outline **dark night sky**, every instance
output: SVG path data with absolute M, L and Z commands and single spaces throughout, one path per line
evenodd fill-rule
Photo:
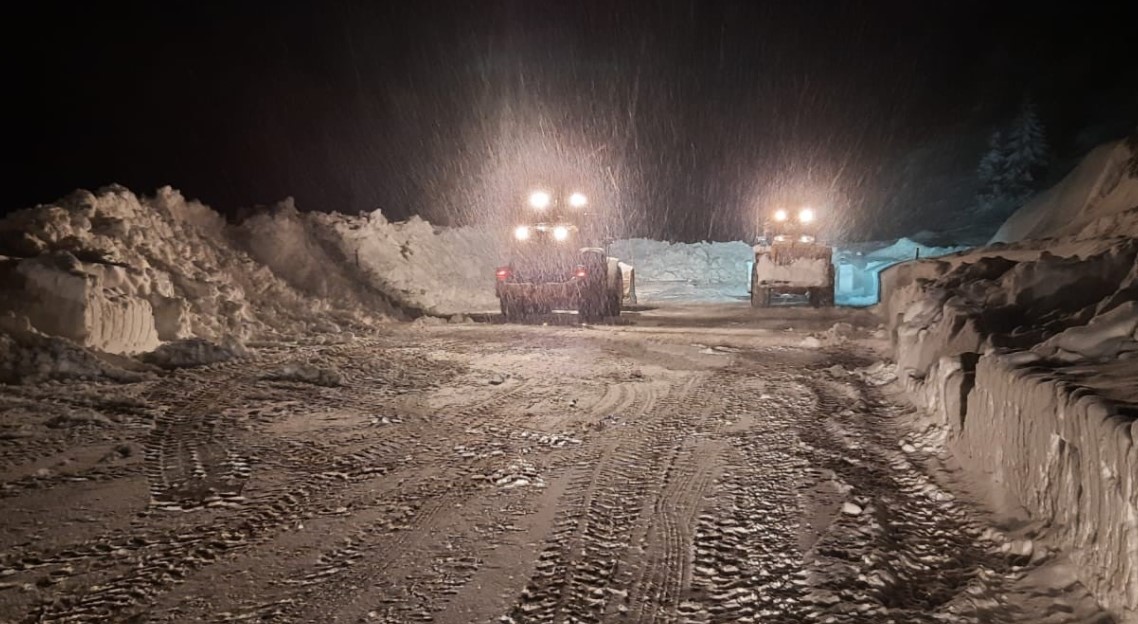
M 32 14 L 7 16 L 8 101 L 17 109 L 8 160 L 18 163 L 1 207 L 5 211 L 51 200 L 73 190 L 118 182 L 144 194 L 166 183 L 225 212 L 294 195 L 301 209 L 355 212 L 380 208 L 393 219 L 417 213 L 441 222 L 469 222 L 515 200 L 536 180 L 572 180 L 627 218 L 628 232 L 680 238 L 736 237 L 760 208 L 786 201 L 827 205 L 854 231 L 884 218 L 873 211 L 881 166 L 918 144 L 963 128 L 983 128 L 1009 112 L 1028 91 L 1038 100 L 1058 152 L 1069 149 L 1072 135 L 1097 117 L 1124 117 L 1138 110 L 1134 9 L 1105 8 L 1106 3 L 894 2 L 737 2 L 497 1 L 461 2 L 157 2 L 122 5 L 39 3 Z

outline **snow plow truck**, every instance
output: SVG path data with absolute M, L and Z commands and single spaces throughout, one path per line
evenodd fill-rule
M 636 303 L 635 274 L 633 267 L 608 254 L 608 238 L 601 236 L 601 227 L 587 214 L 588 198 L 580 192 L 558 195 L 545 191 L 536 191 L 529 195 L 527 217 L 512 232 L 507 263 L 496 270 L 496 293 L 503 317 L 510 322 L 532 315 L 547 314 L 555 310 L 577 310 L 581 322 L 593 322 L 620 316 L 623 305 Z
M 834 305 L 835 272 L 832 260 L 832 247 L 818 241 L 816 216 L 812 208 L 802 208 L 793 216 L 783 209 L 777 210 L 765 224 L 763 233 L 754 247 L 754 260 L 751 277 L 751 302 L 753 307 L 769 307 L 786 298 L 796 295 L 800 301 L 803 296 L 812 307 L 828 307 Z

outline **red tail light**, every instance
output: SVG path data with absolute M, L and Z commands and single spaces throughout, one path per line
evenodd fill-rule
M 510 277 L 511 271 L 509 267 L 501 267 L 496 270 L 496 277 L 498 281 L 506 281 Z
M 573 274 L 575 278 L 586 278 L 587 274 L 586 268 L 582 265 L 578 265 Z

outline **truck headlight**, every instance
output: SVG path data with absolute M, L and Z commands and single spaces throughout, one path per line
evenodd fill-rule
M 522 241 L 527 240 L 530 236 L 530 228 L 526 226 L 518 226 L 514 231 L 514 236 L 516 240 Z
M 543 209 L 549 206 L 551 201 L 551 197 L 549 193 L 544 191 L 534 191 L 529 197 L 529 202 L 530 206 L 536 209 Z
M 568 201 L 570 205 L 575 208 L 579 208 L 584 207 L 587 203 L 587 197 L 583 194 L 578 192 L 571 194 Z
M 557 226 L 553 228 L 552 233 L 555 240 L 560 241 L 564 241 L 568 239 L 569 235 L 569 230 L 564 226 Z
M 774 214 L 774 220 L 778 222 L 785 222 L 788 218 L 788 214 L 786 210 L 779 209 Z
M 815 217 L 814 211 L 810 208 L 804 208 L 798 213 L 798 218 L 801 223 L 810 223 L 814 221 Z

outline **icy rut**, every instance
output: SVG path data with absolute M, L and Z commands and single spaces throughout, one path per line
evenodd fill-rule
M 973 511 L 933 484 L 899 446 L 891 406 L 851 376 L 826 372 L 845 355 L 770 349 L 709 356 L 681 340 L 642 342 L 581 329 L 437 327 L 334 346 L 296 346 L 262 350 L 253 356 L 127 385 L 60 384 L 17 388 L 0 396 L 4 410 L 26 409 L 25 437 L 0 437 L 0 492 L 4 497 L 0 563 L 0 618 L 24 622 L 187 621 L 510 622 L 1064 622 L 1062 614 L 1046 619 L 1015 599 L 1030 565 L 1001 554 Z M 44 427 L 29 414 L 87 414 Z M 282 375 L 295 370 L 325 371 L 323 375 Z M 1078 587 L 1054 591 L 1061 600 Z

